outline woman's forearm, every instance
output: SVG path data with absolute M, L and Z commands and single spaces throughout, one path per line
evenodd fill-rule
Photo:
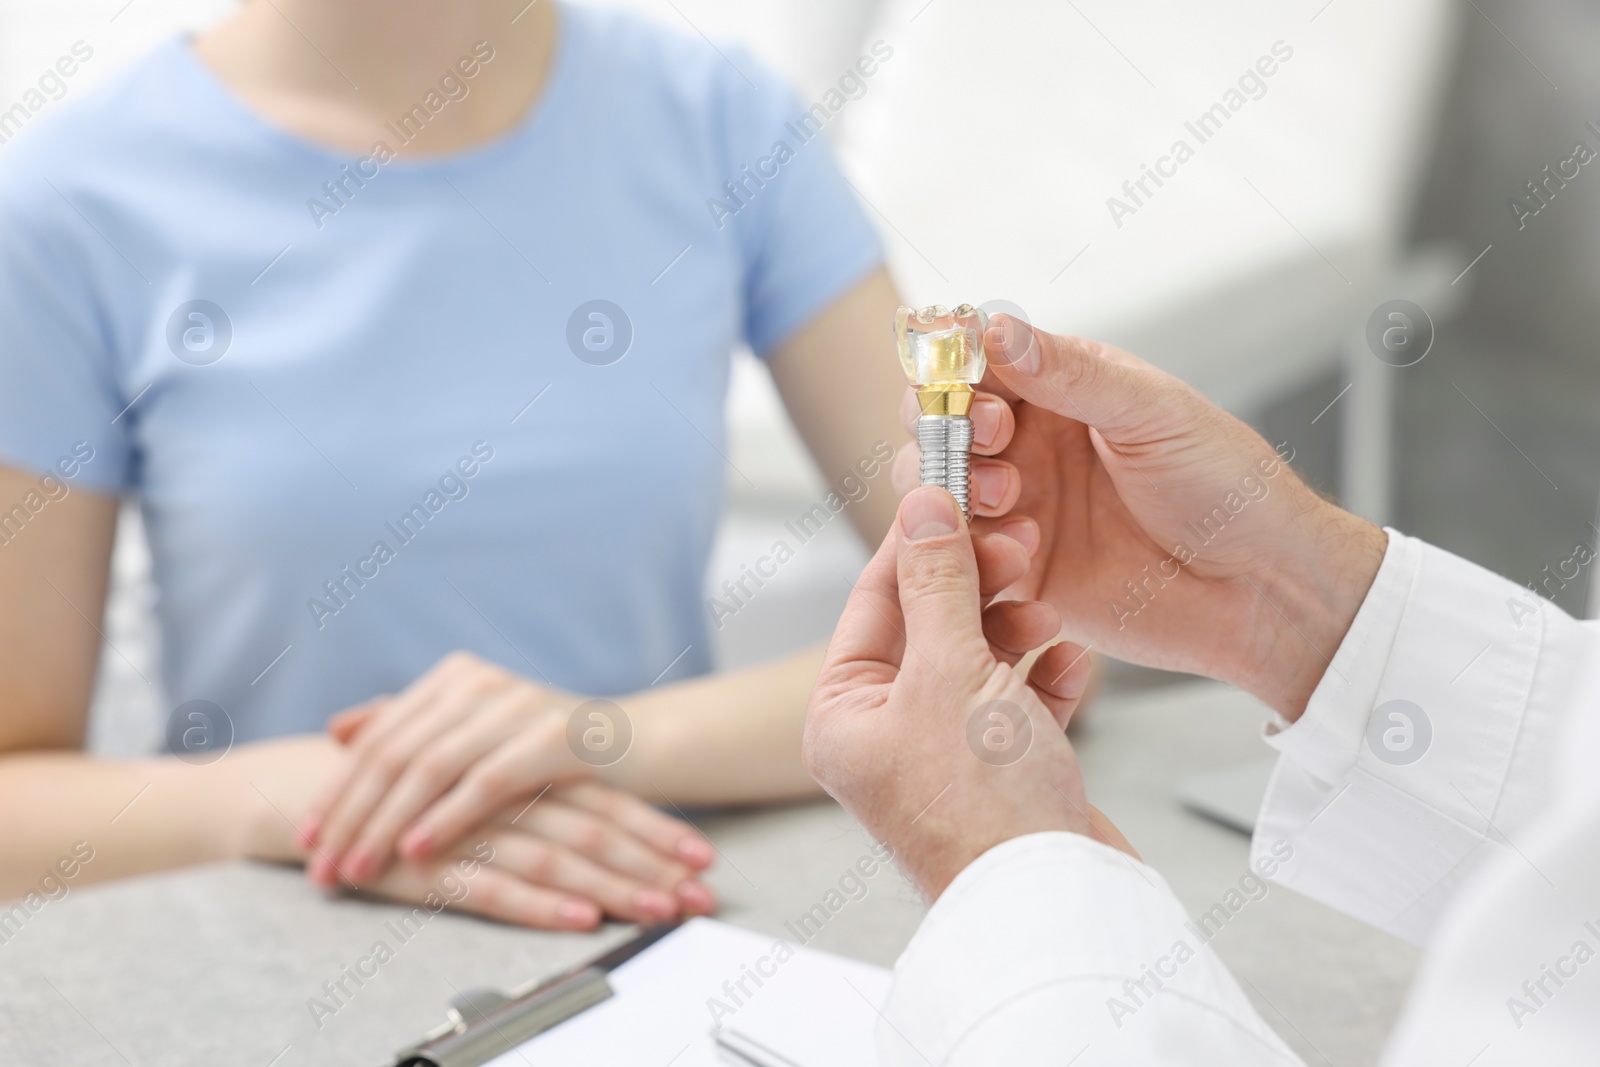
M 720 673 L 646 691 L 617 701 L 627 714 L 635 735 L 628 755 L 600 772 L 602 778 L 649 800 L 664 798 L 678 805 L 728 805 L 814 796 L 821 790 L 800 763 L 800 745 L 808 696 L 820 668 L 824 647 L 818 646 L 753 667 Z
M 293 826 L 316 787 L 341 759 L 333 742 L 315 735 L 239 746 L 214 763 L 196 766 L 172 757 L 112 761 L 78 752 L 13 753 L 0 757 L 0 823 L 7 827 L 0 855 L 0 899 L 14 899 L 36 890 L 48 898 L 62 881 L 75 885 L 212 861 L 246 856 L 287 861 L 294 859 Z

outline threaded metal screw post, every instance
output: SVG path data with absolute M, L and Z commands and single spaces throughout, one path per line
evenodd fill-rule
M 969 458 L 972 439 L 972 425 L 968 417 L 952 415 L 923 415 L 918 419 L 917 434 L 921 457 L 921 485 L 943 487 L 956 499 L 965 517 L 971 520 Z

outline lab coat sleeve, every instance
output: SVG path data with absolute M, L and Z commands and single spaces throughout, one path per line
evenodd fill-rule
M 1551 800 L 1558 739 L 1585 679 L 1585 663 L 1593 658 L 1597 633 L 1533 592 L 1430 545 L 1390 530 L 1388 549 L 1373 585 L 1300 720 L 1266 738 L 1281 753 L 1256 826 L 1252 856 L 1293 853 L 1274 876 L 1280 883 L 1415 943 L 1426 939 L 1445 905 L 1487 851 L 1485 844 L 1511 841 Z M 1595 557 L 1582 543 L 1555 570 L 1568 579 Z
M 878 1028 L 879 1063 L 896 1067 L 961 1065 L 1014 1067 L 1117 1064 L 1252 1067 L 1301 1063 L 1256 1012 L 1158 874 L 1125 854 L 1075 833 L 1031 834 L 1000 844 L 967 867 L 940 896 L 896 966 L 893 987 Z

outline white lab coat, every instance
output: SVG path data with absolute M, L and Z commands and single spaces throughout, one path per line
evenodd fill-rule
M 1250 862 L 1257 872 L 1429 949 L 1383 1063 L 1448 1067 L 1600 1063 L 1600 679 L 1600 626 L 1573 619 L 1536 594 L 1429 545 L 1393 532 L 1376 580 L 1301 720 L 1266 737 L 1282 753 L 1258 821 Z M 1206 942 L 1228 909 L 1190 918 L 1155 870 L 1074 833 L 1042 833 L 1015 839 L 987 852 L 951 882 L 900 959 L 878 1034 L 880 1060 L 892 1065 L 1263 1065 L 1301 1062 L 1262 1019 Z

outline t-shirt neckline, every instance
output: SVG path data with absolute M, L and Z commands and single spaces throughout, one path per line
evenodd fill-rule
M 457 151 L 408 160 L 387 137 L 375 137 L 396 152 L 388 168 L 419 174 L 437 170 L 448 170 L 491 161 L 533 137 L 549 120 L 572 77 L 576 33 L 572 7 L 561 0 L 549 0 L 557 10 L 554 43 L 549 71 L 539 95 L 512 127 L 490 139 Z M 169 39 L 165 47 L 175 54 L 175 63 L 206 97 L 262 136 L 302 156 L 311 157 L 336 167 L 363 157 L 363 153 L 344 150 L 312 140 L 269 119 L 244 100 L 198 57 L 193 48 L 191 36 L 185 34 Z

